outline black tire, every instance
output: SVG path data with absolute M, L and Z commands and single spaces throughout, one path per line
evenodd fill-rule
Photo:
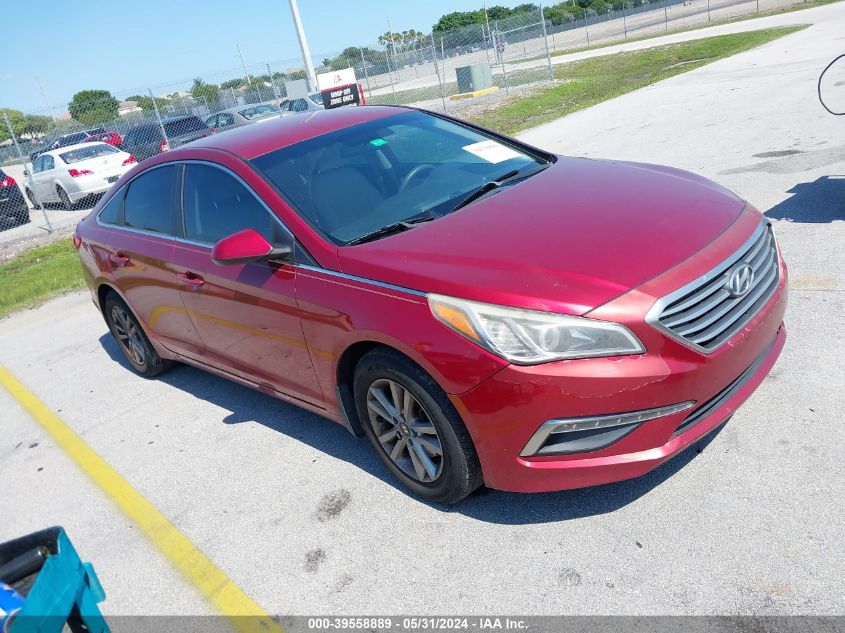
M 359 362 L 354 373 L 354 391 L 357 413 L 367 436 L 379 457 L 404 486 L 425 499 L 444 504 L 456 503 L 470 494 L 483 483 L 481 468 L 471 437 L 457 412 L 440 386 L 422 369 L 403 355 L 387 348 L 378 348 L 368 352 Z M 440 450 L 436 476 L 427 481 L 411 474 L 392 458 L 378 437 L 373 418 L 381 427 L 381 438 L 395 429 L 397 439 L 391 439 L 396 443 L 401 442 L 403 431 L 408 435 L 405 446 L 417 440 L 432 439 L 431 435 L 424 436 L 408 429 L 428 427 L 430 422 L 436 431 L 434 438 Z M 368 400 L 379 385 L 390 385 L 397 384 L 412 395 L 415 403 L 417 415 L 412 416 L 419 426 L 410 423 L 401 431 L 401 422 L 392 428 L 387 418 L 374 412 L 371 418 Z M 416 449 L 416 457 L 411 459 L 412 448 L 406 448 L 407 460 L 401 454 L 398 459 L 415 466 L 419 463 L 421 451 Z
M 168 369 L 172 366 L 172 362 L 161 358 L 153 347 L 132 311 L 122 299 L 114 292 L 110 292 L 105 301 L 105 315 L 108 326 L 123 355 L 137 374 L 147 378 L 155 377 Z
M 31 221 L 30 216 L 29 210 L 26 206 L 22 207 L 17 215 L 17 219 L 21 225 L 27 224 Z
M 60 200 L 61 204 L 64 209 L 68 211 L 73 210 L 74 206 L 67 193 L 61 186 L 57 185 L 56 188 L 57 194 Z

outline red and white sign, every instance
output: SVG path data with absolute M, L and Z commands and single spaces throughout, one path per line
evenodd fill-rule
M 357 82 L 354 68 L 347 68 L 340 70 L 333 70 L 329 72 L 318 74 L 317 79 L 318 85 L 321 92 L 334 88 L 356 84 Z

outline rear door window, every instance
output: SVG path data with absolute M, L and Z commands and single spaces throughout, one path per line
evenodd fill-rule
M 136 178 L 129 184 L 124 205 L 124 222 L 125 226 L 156 233 L 173 234 L 173 215 L 172 211 L 173 191 L 173 184 L 177 170 L 177 166 L 166 166 L 153 169 Z
M 249 189 L 225 171 L 208 165 L 196 164 L 188 164 L 185 168 L 183 191 L 183 206 L 185 233 L 186 238 L 194 241 L 212 244 L 227 236 L 244 229 L 251 228 L 257 231 L 271 243 L 278 241 L 282 229 L 279 223 Z

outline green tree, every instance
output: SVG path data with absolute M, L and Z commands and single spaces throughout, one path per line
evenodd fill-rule
M 384 63 L 385 56 L 383 51 L 379 51 L 368 47 L 349 47 L 340 52 L 336 57 L 323 59 L 323 66 L 331 68 L 333 70 L 338 70 L 350 67 L 360 67 L 363 57 L 369 66 Z
M 133 95 L 126 98 L 127 101 L 133 101 L 137 103 L 139 107 L 141 107 L 143 111 L 148 113 L 154 111 L 153 99 L 151 97 L 143 95 Z M 162 108 L 170 102 L 164 98 L 156 97 L 155 104 L 160 108 Z
M 87 126 L 97 125 L 117 118 L 119 102 L 108 90 L 84 90 L 75 94 L 68 106 L 68 110 L 72 118 Z
M 433 27 L 433 31 L 440 32 L 463 28 L 485 22 L 485 14 L 483 9 L 472 11 L 457 11 L 441 16 L 437 23 Z
M 3 115 L 7 116 L 16 137 L 20 138 L 21 134 L 25 131 L 26 125 L 25 115 L 21 111 L 5 108 L 0 108 L 0 142 L 4 141 L 11 138 L 7 124 Z
M 40 115 L 25 115 L 25 129 L 24 133 L 30 138 L 41 137 L 45 136 L 53 123 L 51 117 Z
M 217 85 L 204 82 L 201 78 L 195 78 L 191 89 L 191 93 L 194 98 L 200 100 L 205 99 L 209 104 L 216 103 L 220 97 L 220 89 Z
M 220 83 L 219 87 L 224 90 L 228 90 L 233 88 L 237 89 L 247 84 L 246 80 L 242 77 L 238 77 Z

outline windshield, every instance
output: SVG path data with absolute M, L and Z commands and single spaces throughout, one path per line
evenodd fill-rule
M 83 147 L 60 154 L 60 156 L 66 164 L 70 164 L 90 159 L 109 154 L 118 153 L 117 149 L 110 145 L 104 144 L 97 144 Z
M 269 104 L 262 104 L 239 111 L 240 115 L 249 120 L 280 113 L 280 109 L 273 105 Z
M 437 217 L 449 212 L 469 194 L 507 173 L 527 171 L 547 162 L 546 157 L 528 152 L 458 124 L 421 112 L 411 111 L 339 130 L 268 153 L 253 160 L 254 164 L 287 198 L 306 221 L 336 244 L 346 244 L 385 226 L 423 215 Z

